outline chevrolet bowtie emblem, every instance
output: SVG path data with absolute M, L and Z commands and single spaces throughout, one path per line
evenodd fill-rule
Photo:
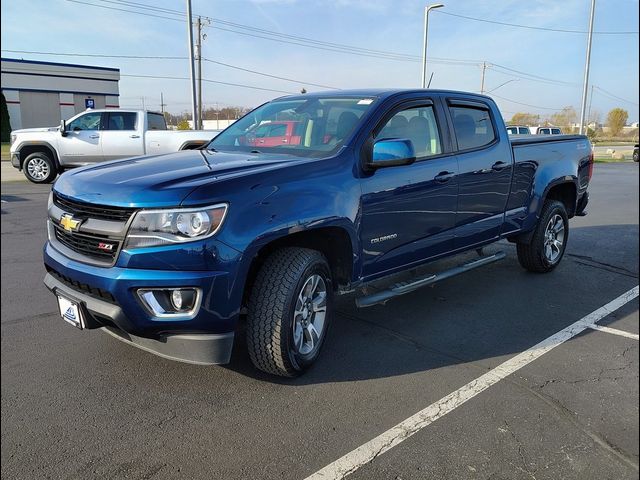
M 60 220 L 60 224 L 64 230 L 70 232 L 77 231 L 81 223 L 81 220 L 75 220 L 72 215 L 68 214 L 63 214 Z

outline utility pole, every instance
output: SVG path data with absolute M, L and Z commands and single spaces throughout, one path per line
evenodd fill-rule
M 141 98 L 142 108 L 142 110 L 145 110 L 145 98 L 143 95 Z
M 487 67 L 486 62 L 483 62 L 482 65 L 481 83 L 481 87 L 480 92 L 482 94 L 484 93 L 485 75 L 486 69 Z
M 161 102 L 160 104 L 161 108 L 161 112 L 164 113 L 164 106 L 165 108 L 166 104 L 164 104 L 163 96 L 163 93 L 162 91 L 160 96 L 161 98 Z
M 421 88 L 426 88 L 426 84 L 427 66 L 426 64 L 428 32 L 428 22 L 429 12 L 433 9 L 444 7 L 444 4 L 433 4 L 425 7 L 424 16 L 424 33 L 423 46 L 422 67 L 422 71 Z
M 193 36 L 192 14 L 191 5 L 191 0 L 187 0 L 187 22 L 189 55 L 192 102 L 192 116 L 194 129 L 199 129 L 196 104 L 196 87 L 195 70 L 194 59 Z
M 591 7 L 588 37 L 584 77 L 582 100 L 581 108 L 580 123 L 579 134 L 584 134 L 584 127 L 586 111 L 586 107 L 588 88 L 590 65 L 590 61 L 592 40 L 595 6 L 595 0 L 591 0 Z
M 202 128 L 202 60 L 202 25 L 201 18 L 202 17 L 198 16 L 196 26 L 197 24 L 197 38 L 196 47 L 197 69 L 197 80 L 198 84 L 197 88 L 198 94 L 198 124 L 199 128 Z

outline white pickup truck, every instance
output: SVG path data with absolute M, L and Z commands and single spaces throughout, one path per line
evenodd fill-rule
M 60 126 L 48 128 L 34 128 L 11 131 L 11 162 L 14 167 L 23 171 L 27 179 L 35 183 L 50 183 L 65 169 L 108 160 L 146 155 L 156 155 L 197 148 L 206 144 L 217 135 L 218 131 L 169 131 L 162 113 L 139 110 L 110 109 L 90 109 L 62 122 Z

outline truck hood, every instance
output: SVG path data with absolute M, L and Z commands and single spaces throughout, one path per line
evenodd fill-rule
M 239 176 L 246 176 L 292 164 L 307 161 L 298 157 L 283 155 L 243 153 L 226 153 L 201 150 L 187 150 L 165 155 L 139 157 L 102 163 L 95 165 L 70 170 L 59 177 L 54 186 L 55 192 L 78 200 L 92 203 L 116 206 L 145 208 L 178 206 L 196 187 L 212 184 Z
M 14 134 L 35 133 L 50 132 L 57 131 L 59 130 L 59 126 L 54 126 L 56 127 L 45 127 L 31 128 L 14 130 L 10 133 Z

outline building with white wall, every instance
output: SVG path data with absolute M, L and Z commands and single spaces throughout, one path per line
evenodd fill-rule
M 67 119 L 87 108 L 119 108 L 119 91 L 120 69 L 72 64 L 1 58 L 1 88 L 6 100 L 12 129 L 54 126 L 59 124 L 61 119 Z

